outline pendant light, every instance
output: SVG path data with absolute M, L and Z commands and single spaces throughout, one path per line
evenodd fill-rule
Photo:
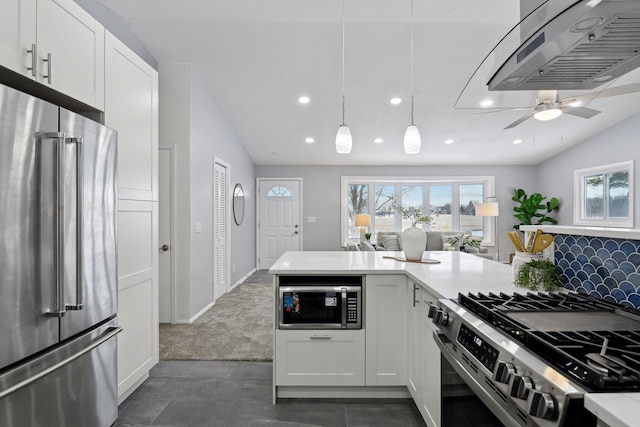
M 414 35 L 414 1 L 411 0 L 411 95 L 411 123 L 406 129 L 404 137 L 404 150 L 406 154 L 418 154 L 421 149 L 421 136 L 418 128 L 414 123 L 414 98 L 413 94 L 414 90 Z
M 352 139 L 350 130 L 348 126 L 345 122 L 345 98 L 344 94 L 345 80 L 345 0 L 343 0 L 342 38 L 342 122 L 337 131 L 335 144 L 337 153 L 342 154 L 350 154 L 352 147 Z

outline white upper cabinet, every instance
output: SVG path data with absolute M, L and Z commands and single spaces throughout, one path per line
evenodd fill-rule
M 0 61 L 2 65 L 18 73 L 33 79 L 55 90 L 95 108 L 100 110 L 104 110 L 104 27 L 72 0 L 3 0 L 3 12 L 0 17 Z
M 37 68 L 33 70 L 33 62 L 37 63 L 37 49 L 32 56 L 32 44 L 36 44 L 36 0 L 3 0 L 2 11 L 0 14 L 0 64 L 11 70 L 29 77 L 35 80 Z
M 157 201 L 158 139 L 158 73 L 114 36 L 106 30 L 105 69 L 105 125 L 118 130 L 118 198 L 125 199 Z

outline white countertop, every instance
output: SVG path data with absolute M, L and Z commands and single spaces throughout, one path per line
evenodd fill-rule
M 639 425 L 640 403 L 640 393 L 595 393 L 585 395 L 584 403 L 586 408 L 604 422 L 611 427 L 630 427 Z
M 404 274 L 428 288 L 438 298 L 456 298 L 459 292 L 466 293 L 490 292 L 497 293 L 502 292 L 506 293 L 523 292 L 527 290 L 513 286 L 511 266 L 469 254 L 453 251 L 433 251 L 425 252 L 424 258 L 439 260 L 441 264 L 427 264 L 411 263 L 382 258 L 386 256 L 404 257 L 403 252 L 363 251 L 341 251 L 331 252 L 309 251 L 287 252 L 268 270 L 272 274 Z

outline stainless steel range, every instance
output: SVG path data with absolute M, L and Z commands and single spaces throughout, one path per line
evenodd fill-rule
M 639 391 L 640 387 L 640 312 L 577 293 L 530 293 L 525 295 L 517 294 L 459 295 L 457 300 L 440 300 L 437 307 L 432 306 L 429 315 L 440 330 L 434 335 L 442 354 L 474 392 L 503 424 L 511 426 L 596 426 L 596 418 L 584 408 L 583 401 L 585 392 Z

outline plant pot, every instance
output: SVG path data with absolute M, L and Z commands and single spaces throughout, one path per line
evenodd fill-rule
M 423 256 L 426 246 L 426 233 L 420 228 L 413 226 L 403 231 L 402 236 L 403 251 L 407 260 L 421 260 Z
M 542 259 L 542 253 L 535 254 L 528 252 L 516 252 L 513 258 L 512 263 L 512 273 L 514 282 L 518 273 L 518 272 L 522 266 L 530 261 L 535 259 L 537 260 Z

